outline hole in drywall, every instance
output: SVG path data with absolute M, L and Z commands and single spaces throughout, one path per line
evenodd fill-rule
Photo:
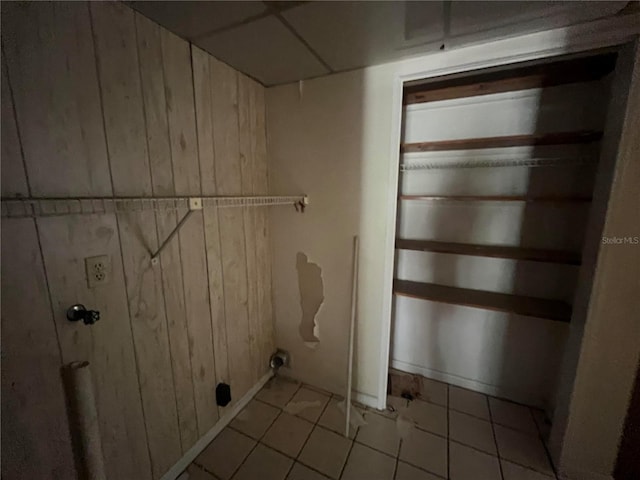
M 307 256 L 301 252 L 297 252 L 296 266 L 298 277 L 298 283 L 300 295 L 300 303 L 302 312 L 302 316 L 299 328 L 300 335 L 305 343 L 309 346 L 313 346 L 319 342 L 318 333 L 318 329 L 315 318 L 324 300 L 322 273 L 321 268 L 316 264 L 309 261 Z

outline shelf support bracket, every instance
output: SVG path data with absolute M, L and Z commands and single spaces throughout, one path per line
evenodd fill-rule
M 173 238 L 179 231 L 189 218 L 196 210 L 202 210 L 203 206 L 202 198 L 197 197 L 189 198 L 189 209 L 187 213 L 181 219 L 176 226 L 169 234 L 156 251 L 156 252 L 151 255 L 150 259 L 152 265 L 157 265 L 159 260 L 159 256 L 163 250 L 169 243 Z

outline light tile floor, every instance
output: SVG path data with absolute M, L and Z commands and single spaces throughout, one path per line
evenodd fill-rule
M 425 480 L 549 480 L 556 479 L 543 438 L 549 432 L 543 413 L 534 409 L 435 381 L 428 381 L 428 401 L 416 400 L 409 402 L 397 397 L 389 397 L 390 411 L 381 412 L 363 407 L 359 409 L 367 423 L 350 431 L 350 438 L 343 437 L 344 413 L 337 407 L 341 398 L 313 387 L 278 378 L 270 381 L 232 422 L 216 437 L 187 470 L 190 479 L 201 480 Z

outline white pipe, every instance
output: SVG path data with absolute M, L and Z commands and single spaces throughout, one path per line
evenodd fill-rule
M 358 273 L 359 241 L 358 236 L 354 236 L 353 241 L 353 263 L 352 284 L 351 307 L 350 330 L 349 337 L 348 360 L 347 386 L 345 408 L 346 415 L 345 426 L 345 437 L 349 437 L 351 405 L 352 381 L 353 359 L 355 324 L 357 308 L 357 295 Z
M 95 402 L 91 373 L 88 361 L 74 362 L 66 366 L 67 391 L 69 406 L 70 419 L 76 451 L 76 463 L 78 478 L 82 480 L 106 480 L 98 417 Z

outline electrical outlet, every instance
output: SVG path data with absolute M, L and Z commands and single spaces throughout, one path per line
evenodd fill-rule
M 111 261 L 109 255 L 103 255 L 99 256 L 89 257 L 85 258 L 85 263 L 88 287 L 93 288 L 110 283 L 111 279 Z

